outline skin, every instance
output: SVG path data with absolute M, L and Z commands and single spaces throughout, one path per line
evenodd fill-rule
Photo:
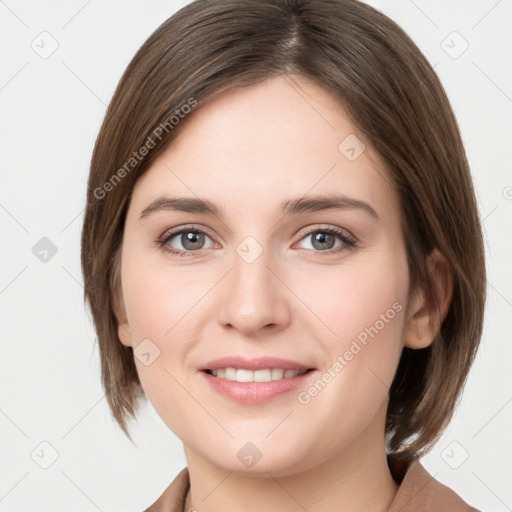
M 332 96 L 306 77 L 280 76 L 247 88 L 228 90 L 189 114 L 182 131 L 136 183 L 125 224 L 121 267 L 122 295 L 118 299 L 119 336 L 122 343 L 135 349 L 146 338 L 159 347 L 160 354 L 148 367 L 135 358 L 143 389 L 162 419 L 183 442 L 192 487 L 185 510 L 192 505 L 202 512 L 252 510 L 310 511 L 382 511 L 391 504 L 398 489 L 386 463 L 384 430 L 388 393 L 404 345 L 416 349 L 428 346 L 435 336 L 438 319 L 420 291 L 414 294 L 406 317 L 409 281 L 405 246 L 400 221 L 399 197 L 380 158 L 360 134 L 367 149 L 352 162 L 337 147 L 349 135 L 359 133 Z M 403 307 L 308 404 L 299 403 L 296 390 L 259 405 L 240 404 L 222 396 L 206 384 L 197 369 L 208 361 L 227 355 L 272 356 L 295 360 L 315 368 L 319 378 L 367 327 L 371 326 L 397 302 Z M 378 221 L 361 210 L 329 210 L 282 216 L 277 207 L 285 199 L 336 192 L 367 202 L 377 211 Z M 222 207 L 226 216 L 222 220 L 206 214 L 161 210 L 139 220 L 141 212 L 161 194 L 208 199 Z M 201 249 L 182 257 L 170 254 L 156 241 L 171 229 L 189 224 L 209 230 Z M 335 254 L 325 254 L 313 245 L 312 231 L 340 227 L 357 239 L 357 247 L 350 249 L 336 236 Z M 451 278 L 447 261 L 436 249 L 430 256 L 444 315 L 451 299 Z M 248 264 L 235 249 L 250 234 L 264 250 L 254 262 Z M 250 440 L 261 453 L 261 459 L 248 469 L 236 454 Z M 186 251 L 178 234 L 166 246 Z

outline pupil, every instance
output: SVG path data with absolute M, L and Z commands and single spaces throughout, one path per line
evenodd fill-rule
M 313 246 L 318 249 L 329 249 L 333 247 L 334 237 L 335 236 L 331 234 L 321 233 L 317 233 L 317 234 L 313 236 Z M 327 244 L 327 247 L 324 245 Z
M 201 247 L 202 243 L 204 243 L 204 233 L 189 232 L 182 235 L 182 241 L 183 247 L 190 250 L 197 249 Z

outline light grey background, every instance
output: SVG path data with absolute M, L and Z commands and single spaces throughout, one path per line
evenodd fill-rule
M 100 383 L 98 357 L 91 320 L 83 308 L 79 247 L 89 161 L 97 132 L 117 82 L 134 53 L 157 26 L 187 2 L 127 0 L 0 1 L 1 64 L 0 69 L 1 133 L 0 170 L 1 272 L 0 276 L 1 340 L 0 365 L 0 512 L 37 511 L 139 511 L 153 502 L 186 463 L 180 442 L 148 404 L 133 431 L 138 446 L 131 445 L 111 419 Z M 512 181 L 510 147 L 512 140 L 512 79 L 511 48 L 512 4 L 509 0 L 455 1 L 374 0 L 369 3 L 392 17 L 411 35 L 440 75 L 457 115 L 469 157 L 485 232 L 488 274 L 488 298 L 485 329 L 481 348 L 453 421 L 433 451 L 422 459 L 426 469 L 474 506 L 487 512 L 512 510 L 512 369 L 512 296 L 511 247 Z

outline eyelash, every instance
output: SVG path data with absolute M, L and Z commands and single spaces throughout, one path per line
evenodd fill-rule
M 177 235 L 184 233 L 202 233 L 212 238 L 211 234 L 206 230 L 192 225 L 179 228 L 179 229 L 164 233 L 162 237 L 157 240 L 157 245 L 167 252 L 179 257 L 199 257 L 202 250 L 190 251 L 183 251 L 170 248 L 167 244 L 173 238 Z M 325 255 L 333 254 L 353 250 L 357 245 L 357 240 L 353 237 L 349 236 L 343 231 L 337 228 L 331 227 L 328 228 L 316 227 L 301 236 L 300 240 L 316 233 L 326 233 L 328 234 L 337 235 L 345 245 L 343 247 L 339 248 L 322 251 L 318 250 L 312 250 L 313 252 Z

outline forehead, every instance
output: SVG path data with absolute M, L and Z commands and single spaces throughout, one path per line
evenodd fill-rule
M 179 134 L 137 182 L 132 199 L 133 207 L 140 212 L 148 202 L 165 193 L 188 197 L 199 196 L 220 204 L 228 204 L 239 212 L 250 208 L 271 209 L 282 203 L 283 198 L 331 193 L 335 192 L 368 202 L 381 212 L 383 217 L 397 215 L 398 198 L 390 182 L 388 173 L 381 159 L 352 123 L 339 104 L 327 91 L 313 82 L 302 77 L 279 76 L 249 87 L 230 89 L 189 113 Z

